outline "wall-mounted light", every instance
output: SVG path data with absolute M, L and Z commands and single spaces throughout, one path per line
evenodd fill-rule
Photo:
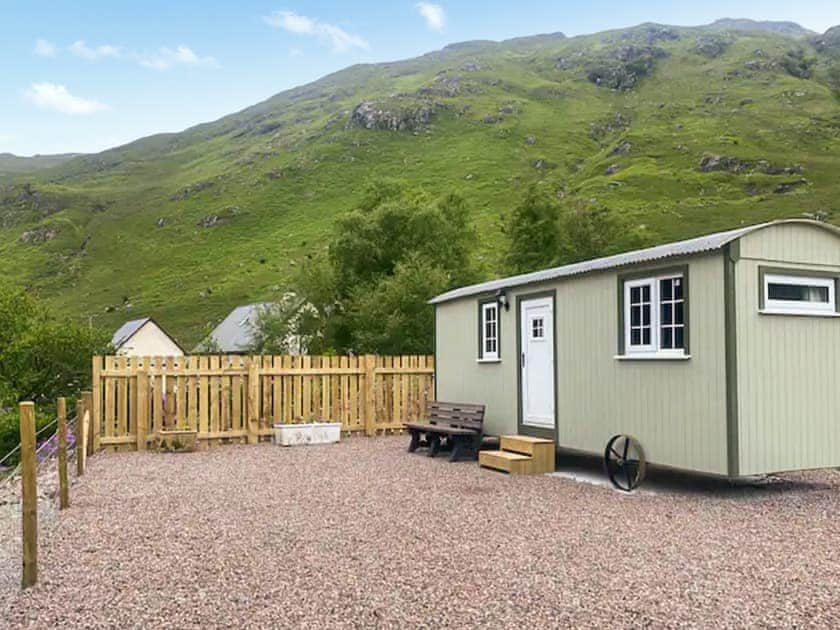
M 505 291 L 502 289 L 496 290 L 495 296 L 497 303 L 501 306 L 507 311 L 510 307 Z

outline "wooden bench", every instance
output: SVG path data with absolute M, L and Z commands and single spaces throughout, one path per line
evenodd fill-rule
M 421 446 L 428 447 L 428 457 L 435 457 L 443 446 L 451 448 L 450 461 L 457 461 L 465 452 L 469 452 L 474 459 L 478 457 L 483 435 L 484 405 L 468 404 L 434 401 L 428 401 L 426 408 L 426 421 L 406 424 L 411 436 L 408 452 L 414 452 Z

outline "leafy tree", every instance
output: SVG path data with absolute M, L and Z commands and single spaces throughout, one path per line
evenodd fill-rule
M 615 254 L 643 247 L 650 242 L 651 236 L 645 227 L 633 226 L 628 217 L 605 207 L 590 207 L 578 204 L 566 209 L 561 215 L 559 223 L 560 233 L 557 264 L 567 264 Z
M 508 243 L 505 259 L 506 266 L 513 274 L 530 272 L 556 264 L 556 259 L 560 245 L 560 233 L 558 227 L 560 208 L 556 201 L 537 186 L 532 186 L 520 203 L 516 206 L 503 227 Z
M 294 283 L 296 292 L 307 303 L 306 313 L 294 324 L 295 332 L 306 340 L 309 352 L 377 352 L 399 353 L 431 350 L 433 335 L 433 309 L 426 302 L 437 293 L 478 279 L 470 255 L 473 237 L 465 201 L 457 195 L 449 194 L 437 199 L 398 180 L 380 180 L 369 185 L 356 208 L 337 219 L 326 252 L 301 268 Z M 280 321 L 264 322 L 265 344 L 277 344 L 279 334 L 270 330 L 274 322 L 286 331 L 281 315 Z
M 24 400 L 33 401 L 41 407 L 38 416 L 39 426 L 53 418 L 55 399 L 60 396 L 71 397 L 90 385 L 92 356 L 106 351 L 108 347 L 108 335 L 102 331 L 57 318 L 26 292 L 0 283 L 0 457 L 11 450 L 19 441 L 17 403 Z
M 393 275 L 385 277 L 372 287 L 359 286 L 352 290 L 348 320 L 352 331 L 353 347 L 360 353 L 405 354 L 423 354 L 433 352 L 434 326 L 434 309 L 427 304 L 429 298 L 444 291 L 451 286 L 450 273 L 416 255 L 405 261 L 398 263 Z
M 524 273 L 543 268 L 567 264 L 614 254 L 644 246 L 651 241 L 651 235 L 644 226 L 634 226 L 629 216 L 602 206 L 593 206 L 575 202 L 563 204 L 537 189 L 532 187 L 510 215 L 504 230 L 507 240 L 506 263 L 511 273 Z

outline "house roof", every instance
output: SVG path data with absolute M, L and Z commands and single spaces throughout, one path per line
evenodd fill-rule
M 790 219 L 758 224 L 690 239 L 562 266 L 490 281 L 454 289 L 433 298 L 428 303 L 436 304 L 478 294 L 492 292 L 517 286 L 577 275 L 662 259 L 717 250 L 749 233 L 774 225 L 789 223 L 812 225 L 838 233 L 838 228 L 821 222 L 803 219 Z
M 111 344 L 115 350 L 119 349 L 127 342 L 146 324 L 150 322 L 154 325 L 180 349 L 183 351 L 183 347 L 165 330 L 151 317 L 146 317 L 126 322 L 116 331 L 112 337 Z
M 255 303 L 236 307 L 208 336 L 207 341 L 216 346 L 223 352 L 239 352 L 246 351 L 253 341 L 254 329 L 259 312 L 263 309 L 271 306 L 271 303 Z
M 112 337 L 111 344 L 115 349 L 118 349 L 126 342 L 144 325 L 152 319 L 149 316 L 144 318 L 138 319 L 125 322 L 114 334 Z

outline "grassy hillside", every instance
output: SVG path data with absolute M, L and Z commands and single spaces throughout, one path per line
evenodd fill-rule
M 320 248 L 336 214 L 350 209 L 371 176 L 399 176 L 435 191 L 460 190 L 471 202 L 480 236 L 474 252 L 490 274 L 499 273 L 500 218 L 534 181 L 571 200 L 595 199 L 650 227 L 661 241 L 685 237 L 751 222 L 815 213 L 837 220 L 840 166 L 840 32 L 816 36 L 790 25 L 733 24 L 740 31 L 726 30 L 726 23 L 700 29 L 647 25 L 572 39 L 555 34 L 497 42 L 466 42 L 407 61 L 352 67 L 276 96 L 242 112 L 179 133 L 154 136 L 100 154 L 79 157 L 38 173 L 0 177 L 0 272 L 75 315 L 114 326 L 128 318 L 150 313 L 189 345 L 237 303 L 269 299 L 282 289 L 290 271 Z
M 71 159 L 80 155 L 76 153 L 45 155 L 36 155 L 28 157 L 15 155 L 10 153 L 0 153 L 0 174 L 29 173 L 39 170 L 55 167 Z

